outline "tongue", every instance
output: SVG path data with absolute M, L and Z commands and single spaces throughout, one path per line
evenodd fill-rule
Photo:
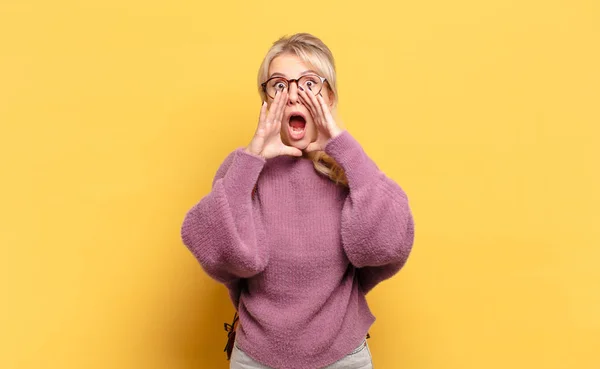
M 292 117 L 290 120 L 290 126 L 293 128 L 297 128 L 299 129 L 304 128 L 306 123 L 304 119 L 300 117 Z

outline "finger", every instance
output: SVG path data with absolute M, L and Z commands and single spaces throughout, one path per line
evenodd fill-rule
M 267 106 L 267 102 L 265 101 L 264 101 L 261 107 L 259 118 L 259 127 L 260 127 L 265 124 L 264 123 L 266 119 Z
M 324 117 L 325 117 L 328 122 L 333 122 L 334 120 L 330 109 L 328 105 L 325 101 L 322 95 L 319 94 L 317 97 L 318 102 Z
M 281 100 L 281 102 L 279 106 L 279 110 L 275 120 L 276 125 L 275 129 L 278 133 L 281 127 L 283 116 L 287 102 L 288 98 L 287 90 L 282 93 Z
M 288 94 L 285 90 L 282 94 L 280 104 L 278 108 L 279 109 L 276 116 L 279 121 L 281 121 L 284 113 L 288 98 Z
M 317 118 L 316 119 L 318 124 L 323 124 L 324 122 L 324 118 L 318 104 L 317 100 L 316 100 L 314 95 L 311 90 L 304 90 L 304 96 L 305 100 L 307 100 L 309 105 L 311 106 L 313 111 L 313 116 Z
M 321 111 L 320 109 L 320 105 L 316 97 L 312 91 L 310 89 L 306 91 L 306 93 L 309 98 L 311 102 L 315 107 L 317 111 L 317 113 L 323 116 Z
M 269 112 L 266 119 L 268 123 L 272 123 L 276 115 L 276 111 L 279 103 L 280 102 L 282 93 L 278 91 L 276 91 L 276 95 L 269 109 Z
M 315 107 L 311 102 L 307 95 L 305 91 L 301 90 L 299 95 L 301 98 L 303 103 L 308 109 L 314 120 L 317 121 L 319 120 L 319 116 Z
M 282 145 L 281 149 L 281 153 L 282 155 L 297 156 L 302 156 L 302 152 L 300 149 L 293 147 L 288 146 L 286 145 Z

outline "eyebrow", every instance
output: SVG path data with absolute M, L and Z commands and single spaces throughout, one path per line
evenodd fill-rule
M 318 73 L 316 71 L 312 70 L 307 70 L 303 72 L 302 71 L 301 76 L 308 74 L 314 74 L 318 75 Z M 287 76 L 281 73 L 274 73 L 268 78 L 278 77 L 282 77 L 287 78 Z

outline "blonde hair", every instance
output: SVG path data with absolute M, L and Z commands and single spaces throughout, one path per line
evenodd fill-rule
M 258 85 L 259 93 L 263 101 L 267 101 L 267 97 L 261 85 L 268 77 L 269 67 L 273 59 L 282 54 L 291 54 L 295 55 L 311 68 L 318 72 L 321 76 L 327 79 L 327 87 L 333 96 L 334 108 L 334 115 L 338 100 L 335 64 L 334 58 L 330 50 L 319 38 L 307 33 L 299 33 L 289 36 L 284 36 L 274 42 L 263 60 L 259 69 L 257 81 Z M 319 173 L 324 175 L 337 184 L 347 187 L 348 183 L 344 170 L 335 160 L 323 151 L 316 151 L 305 154 L 306 157 L 312 161 L 315 169 Z

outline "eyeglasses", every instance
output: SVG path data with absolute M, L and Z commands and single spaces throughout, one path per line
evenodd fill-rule
M 270 98 L 274 99 L 277 91 L 282 92 L 288 90 L 291 83 L 294 82 L 300 87 L 311 90 L 316 95 L 320 92 L 324 84 L 328 80 L 325 78 L 312 73 L 308 75 L 305 75 L 297 79 L 288 79 L 281 77 L 273 77 L 261 84 L 263 90 Z

